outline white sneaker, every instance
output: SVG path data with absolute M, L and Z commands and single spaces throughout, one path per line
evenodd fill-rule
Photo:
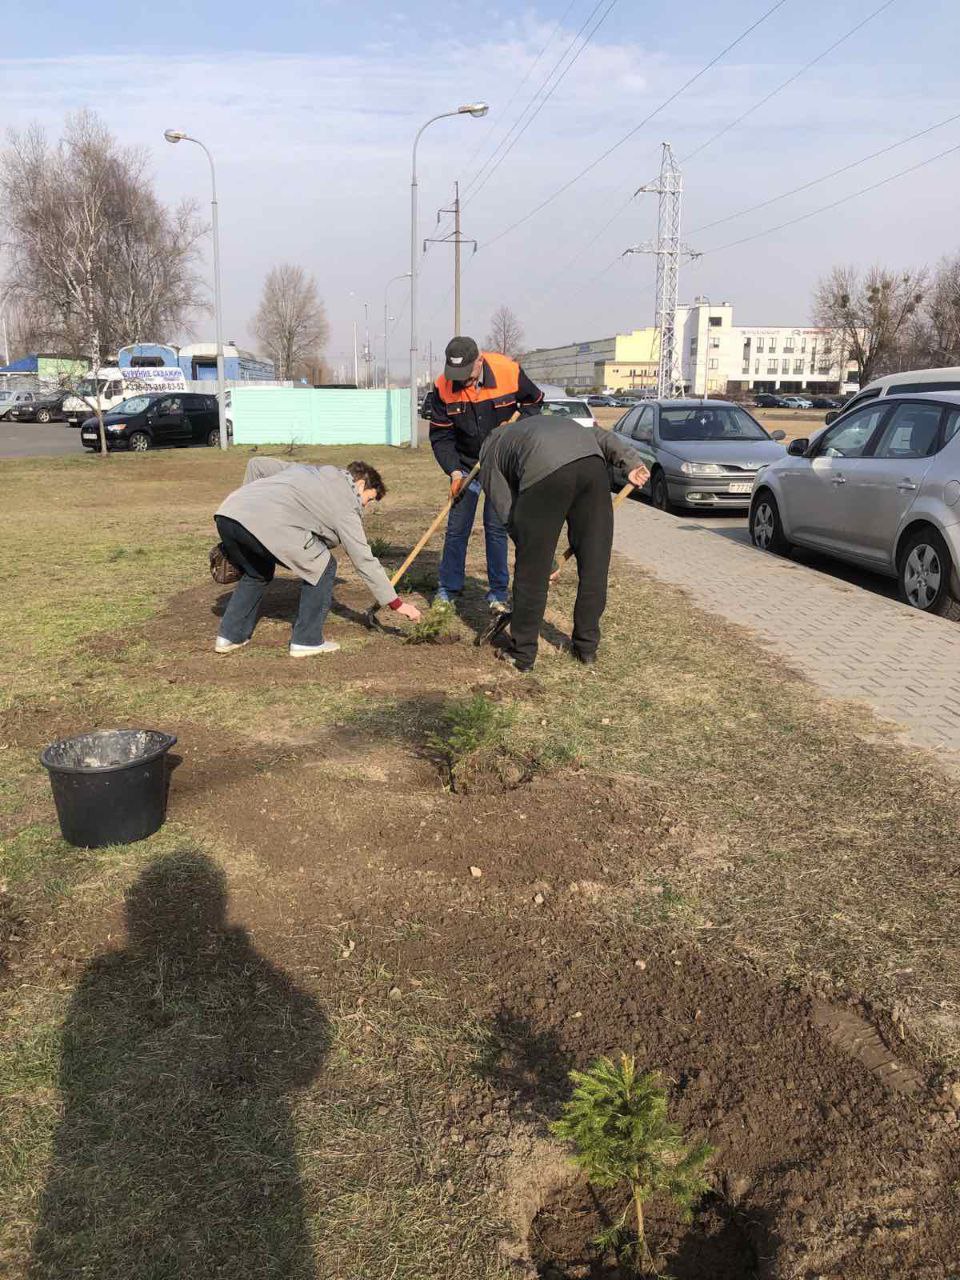
M 238 642 L 232 642 L 218 634 L 215 641 L 215 652 L 220 653 L 227 653 L 245 647 L 251 641 Z
M 341 647 L 339 643 L 334 641 L 325 641 L 321 644 L 313 646 L 291 643 L 289 647 L 289 653 L 292 658 L 302 658 L 322 654 L 333 653 L 339 651 Z

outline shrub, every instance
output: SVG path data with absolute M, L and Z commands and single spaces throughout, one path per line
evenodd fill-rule
M 427 744 L 438 756 L 447 774 L 451 786 L 455 791 L 466 771 L 478 772 L 483 764 L 504 748 L 506 733 L 513 722 L 514 714 L 512 709 L 493 702 L 483 694 L 448 702 L 439 731 L 428 735 Z
M 631 1194 L 620 1220 L 596 1239 L 597 1246 L 614 1249 L 621 1264 L 631 1265 L 638 1275 L 653 1263 L 645 1237 L 643 1205 L 653 1193 L 665 1194 L 679 1205 L 686 1219 L 708 1186 L 701 1172 L 713 1149 L 705 1142 L 686 1144 L 678 1127 L 668 1121 L 666 1093 L 659 1073 L 637 1074 L 635 1057 L 622 1054 L 618 1063 L 602 1056 L 583 1072 L 571 1072 L 574 1089 L 561 1118 L 551 1126 L 554 1135 L 574 1145 L 573 1159 L 596 1186 L 610 1188 L 625 1183 Z M 632 1207 L 635 1220 L 635 1234 L 626 1227 Z
M 456 620 L 456 612 L 452 603 L 444 601 L 436 601 L 423 614 L 421 620 L 405 635 L 405 642 L 410 644 L 441 643 L 449 643 L 460 637 L 454 631 Z

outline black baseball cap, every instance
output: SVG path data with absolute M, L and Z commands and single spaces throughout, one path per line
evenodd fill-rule
M 472 374 L 473 367 L 480 354 L 478 344 L 471 338 L 462 336 L 453 338 L 447 345 L 445 351 L 445 367 L 444 374 L 447 379 L 454 382 L 462 382 L 468 380 Z

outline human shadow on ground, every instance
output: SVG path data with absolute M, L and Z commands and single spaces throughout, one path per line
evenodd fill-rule
M 317 1076 L 331 1040 L 328 1022 L 317 1002 L 254 950 L 245 929 L 226 923 L 227 890 L 224 875 L 207 856 L 183 850 L 150 863 L 126 894 L 127 946 L 92 960 L 79 982 L 63 1025 L 60 1088 L 63 1108 L 33 1243 L 29 1280 L 56 1280 L 95 1275 L 98 1280 L 132 1280 L 226 1276 L 234 1280 L 312 1280 L 316 1275 L 297 1163 L 290 1094 Z
M 543 1119 L 555 1117 L 570 1091 L 569 1073 L 573 1066 L 573 1056 L 561 1044 L 554 1030 L 549 1027 L 539 1027 L 525 1015 L 502 1005 L 491 1022 L 477 1057 L 475 1068 L 478 1074 L 500 1094 L 509 1094 L 527 1114 Z

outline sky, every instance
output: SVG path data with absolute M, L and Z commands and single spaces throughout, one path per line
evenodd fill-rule
M 955 50 L 960 46 L 960 7 L 954 0 L 894 1 L 810 69 L 803 68 L 881 6 L 882 0 L 788 0 L 764 17 L 777 0 L 687 0 L 548 0 L 528 5 L 323 0 L 238 0 L 231 6 L 173 0 L 159 7 L 100 0 L 95 23 L 73 0 L 2 0 L 17 21 L 5 23 L 0 69 L 0 126 L 17 130 L 38 122 L 57 137 L 68 111 L 94 109 L 122 143 L 145 147 L 161 199 L 209 201 L 209 174 L 200 148 L 164 143 L 164 128 L 181 128 L 206 142 L 215 157 L 219 189 L 226 338 L 253 345 L 251 325 L 264 277 L 272 266 L 291 261 L 315 276 L 332 325 L 327 359 L 352 377 L 354 322 L 382 360 L 385 286 L 409 268 L 411 146 L 420 124 L 465 102 L 489 102 L 486 119 L 458 116 L 430 125 L 419 146 L 420 238 L 437 234 L 436 212 L 462 183 L 464 236 L 478 240 L 477 253 L 465 249 L 462 330 L 484 341 L 495 308 L 507 304 L 522 323 L 526 348 L 599 338 L 654 322 L 655 259 L 622 252 L 657 235 L 657 195 L 632 193 L 657 179 L 664 140 L 683 163 L 683 240 L 703 255 L 683 264 L 680 294 L 733 302 L 735 324 L 808 324 L 815 282 L 835 264 L 912 267 L 960 252 L 960 96 L 956 88 Z M 420 346 L 439 354 L 453 330 L 453 251 L 433 244 L 420 259 Z M 395 372 L 406 369 L 409 343 L 408 285 L 403 279 L 390 286 L 389 358 Z M 785 198 L 776 198 L 884 148 L 890 152 Z M 844 198 L 954 147 L 958 150 L 851 200 Z M 902 146 L 893 145 L 954 116 L 959 117 Z M 200 319 L 197 338 L 212 336 L 212 320 Z M 720 58 L 721 51 L 756 22 L 755 29 Z

